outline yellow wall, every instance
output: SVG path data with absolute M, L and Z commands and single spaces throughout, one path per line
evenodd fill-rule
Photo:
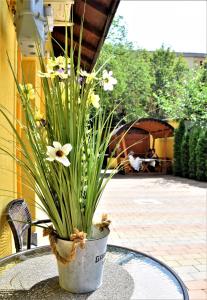
M 164 138 L 160 138 L 155 140 L 155 146 L 156 152 L 159 158 L 160 157 L 165 157 L 164 150 Z M 168 137 L 167 140 L 167 144 L 166 149 L 167 151 L 166 156 L 171 159 L 173 159 L 174 155 L 174 137 Z M 179 124 L 179 122 L 178 121 L 170 120 L 169 119 L 168 123 L 175 128 L 177 128 Z
M 160 138 L 155 140 L 155 146 L 156 152 L 159 158 L 160 157 L 165 157 L 164 150 L 165 145 L 164 147 L 165 142 L 164 138 Z M 173 149 L 174 141 L 174 137 L 170 137 L 166 139 L 166 157 L 172 159 L 173 157 Z
M 17 59 L 17 50 L 16 35 L 12 20 L 5 0 L 0 0 L 0 104 L 7 108 L 11 112 L 10 119 L 15 126 L 16 102 L 16 90 L 12 74 L 8 62 L 6 52 L 8 52 L 9 57 L 14 68 L 16 71 Z M 15 190 L 16 192 L 16 165 L 13 159 L 11 158 L 0 150 L 0 257 L 10 254 L 12 250 L 11 235 L 10 230 L 6 221 L 5 210 L 7 203 L 16 197 Z M 0 145 L 7 146 L 9 151 L 15 153 L 16 149 L 14 142 L 15 141 L 10 129 L 6 125 L 4 118 L 0 114 Z
M 22 57 L 21 60 L 22 72 L 24 79 L 24 83 L 31 83 L 36 90 L 37 88 L 39 96 L 41 94 L 40 87 L 41 81 L 40 83 L 40 79 L 41 78 L 36 75 L 39 68 L 38 65 L 38 59 L 35 57 Z M 21 184 L 22 196 L 26 201 L 29 207 L 30 212 L 32 216 L 32 218 L 36 218 L 35 192 L 31 189 L 32 188 L 27 186 L 27 182 L 26 180 L 27 176 L 23 170 L 22 171 L 22 177 Z M 37 96 L 35 100 L 31 100 L 32 103 L 33 101 L 33 105 L 34 111 L 36 106 L 39 107 L 40 105 L 40 98 L 39 100 Z M 26 137 L 22 133 L 22 138 L 24 142 L 27 146 L 29 149 L 29 146 Z M 24 118 L 22 114 L 21 119 L 24 123 Z
M 8 52 L 9 57 L 14 70 L 20 83 L 23 71 L 25 83 L 32 83 L 38 90 L 38 94 L 41 95 L 40 84 L 40 78 L 36 77 L 38 67 L 37 58 L 22 58 L 20 53 L 17 48 L 16 33 L 12 18 L 9 11 L 6 0 L 0 0 L 0 105 L 3 105 L 12 114 L 9 114 L 11 120 L 13 124 L 17 129 L 23 140 L 26 140 L 18 125 L 16 119 L 24 122 L 21 109 L 20 102 L 11 70 L 8 63 L 6 52 Z M 15 251 L 13 243 L 13 240 L 10 229 L 6 220 L 5 210 L 8 203 L 12 200 L 18 197 L 23 197 L 27 202 L 33 218 L 35 217 L 36 211 L 34 202 L 35 198 L 34 192 L 30 189 L 26 187 L 25 176 L 23 171 L 20 167 L 16 165 L 15 161 L 7 155 L 0 152 L 0 258 L 10 254 Z M 1 114 L 0 116 L 0 146 L 7 147 L 9 151 L 16 155 L 20 156 L 20 152 L 17 151 L 14 135 Z M 36 105 L 40 106 L 40 100 L 37 99 Z M 5 141 L 10 139 L 10 142 Z

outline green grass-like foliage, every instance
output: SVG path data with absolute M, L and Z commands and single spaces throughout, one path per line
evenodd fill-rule
M 104 80 L 102 76 L 102 68 L 97 72 L 93 71 L 92 74 L 83 73 L 80 66 L 81 56 L 81 46 L 79 50 L 78 59 L 75 64 L 74 58 L 73 35 L 71 28 L 71 47 L 68 54 L 67 43 L 64 54 L 62 70 L 64 74 L 59 73 L 60 66 L 55 64 L 55 58 L 51 55 L 50 66 L 45 63 L 45 59 L 40 55 L 39 59 L 41 68 L 42 85 L 44 96 L 45 114 L 39 118 L 30 99 L 31 88 L 26 85 L 22 87 L 18 82 L 14 74 L 18 91 L 20 95 L 25 121 L 23 129 L 27 142 L 23 142 L 20 135 L 10 121 L 5 109 L 1 108 L 1 112 L 8 122 L 16 136 L 21 154 L 21 159 L 10 153 L 5 149 L 1 149 L 15 159 L 21 166 L 27 174 L 27 183 L 35 192 L 41 201 L 43 209 L 47 212 L 59 237 L 68 239 L 75 228 L 82 230 L 90 236 L 92 220 L 100 198 L 108 180 L 112 177 L 113 173 L 108 177 L 104 178 L 107 168 L 101 173 L 104 157 L 112 135 L 111 127 L 114 111 L 108 113 L 102 106 L 102 99 L 107 92 L 104 86 Z M 70 162 L 69 167 L 56 160 L 48 162 L 47 146 L 53 146 L 54 141 L 59 142 L 62 146 L 69 143 L 73 147 L 67 157 Z M 82 82 L 79 81 L 82 73 Z M 96 94 L 100 95 L 99 99 Z

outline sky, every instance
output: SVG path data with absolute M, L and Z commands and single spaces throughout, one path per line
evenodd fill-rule
M 168 47 L 177 52 L 188 52 L 207 53 L 207 0 L 194 0 L 190 1 L 186 0 L 166 0 L 161 1 L 153 0 L 155 1 L 144 0 L 121 0 L 120 4 L 117 11 L 117 15 L 123 15 L 128 31 L 128 40 L 134 42 L 138 47 L 147 49 L 148 50 L 154 50 L 158 48 L 163 44 Z

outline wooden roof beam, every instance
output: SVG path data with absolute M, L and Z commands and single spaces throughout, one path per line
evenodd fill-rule
M 82 54 L 81 55 L 81 60 L 84 60 L 87 64 L 91 64 L 92 60 L 91 58 L 86 55 Z M 60 50 L 60 48 L 57 44 L 53 44 L 53 48 L 56 48 L 54 49 Z M 78 50 L 75 50 L 74 53 L 74 57 L 77 57 L 78 55 Z
M 89 31 L 95 35 L 100 38 L 102 37 L 102 31 L 101 31 L 93 26 L 92 24 L 85 20 L 84 20 L 83 24 L 83 28 Z M 81 26 L 82 19 L 79 15 L 75 14 L 74 15 L 74 23 L 78 25 L 79 26 Z
M 81 45 L 91 51 L 96 52 L 97 48 L 85 40 L 83 39 L 82 38 Z M 73 40 L 74 42 L 79 44 L 79 37 L 78 37 L 74 35 L 73 38 Z M 69 38 L 68 40 L 70 40 Z
M 97 1 L 91 0 L 87 0 L 86 4 L 87 2 L 87 6 L 88 5 L 94 8 L 94 9 L 107 16 L 109 13 L 109 9 L 105 5 L 101 3 L 97 3 Z M 85 0 L 80 0 L 83 2 L 85 2 Z
M 97 50 L 94 57 L 92 62 L 91 69 L 92 69 L 95 64 L 95 63 L 100 52 L 102 46 L 107 35 L 111 24 L 117 9 L 120 2 L 120 0 L 112 0 L 109 10 L 109 12 L 107 16 L 105 25 L 103 29 L 102 36 L 97 47 Z
M 90 67 L 90 61 L 89 63 L 86 59 L 85 61 L 82 57 L 81 62 L 81 67 L 85 66 L 83 67 L 86 67 L 83 69 L 87 71 Z M 74 59 L 77 64 L 78 56 L 77 54 L 76 54 L 74 54 Z
M 83 39 L 82 38 L 81 45 L 91 51 L 96 52 L 96 47 L 91 44 L 85 40 Z M 61 33 L 57 32 L 56 31 L 54 35 L 56 38 L 57 39 L 62 42 L 65 43 L 65 35 Z M 74 42 L 79 44 L 79 37 L 74 35 L 73 36 L 73 40 Z M 68 41 L 70 41 L 70 38 L 68 38 Z
M 81 60 L 86 62 L 86 63 L 90 65 L 92 63 L 92 59 L 90 59 L 87 55 L 81 54 Z M 78 50 L 75 50 L 74 52 L 74 56 L 77 57 L 78 57 Z

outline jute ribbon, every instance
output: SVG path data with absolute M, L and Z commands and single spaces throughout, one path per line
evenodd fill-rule
M 105 229 L 103 228 L 108 228 L 111 223 L 112 222 L 108 219 L 108 215 L 107 214 L 103 214 L 102 217 L 101 222 L 96 224 L 96 228 L 97 227 L 101 230 L 99 231 L 103 231 Z
M 75 260 L 76 254 L 76 253 L 78 246 L 82 249 L 85 247 L 85 243 L 86 235 L 87 234 L 82 231 L 77 230 L 75 227 L 73 235 L 72 233 L 69 240 L 73 241 L 72 247 L 70 253 L 66 256 L 68 257 L 62 257 L 59 253 L 57 249 L 57 241 L 58 237 L 54 230 L 52 226 L 47 227 L 49 228 L 44 228 L 43 232 L 43 236 L 49 236 L 49 239 L 52 251 L 55 256 L 56 256 L 57 260 L 64 264 L 70 263 L 71 261 Z

